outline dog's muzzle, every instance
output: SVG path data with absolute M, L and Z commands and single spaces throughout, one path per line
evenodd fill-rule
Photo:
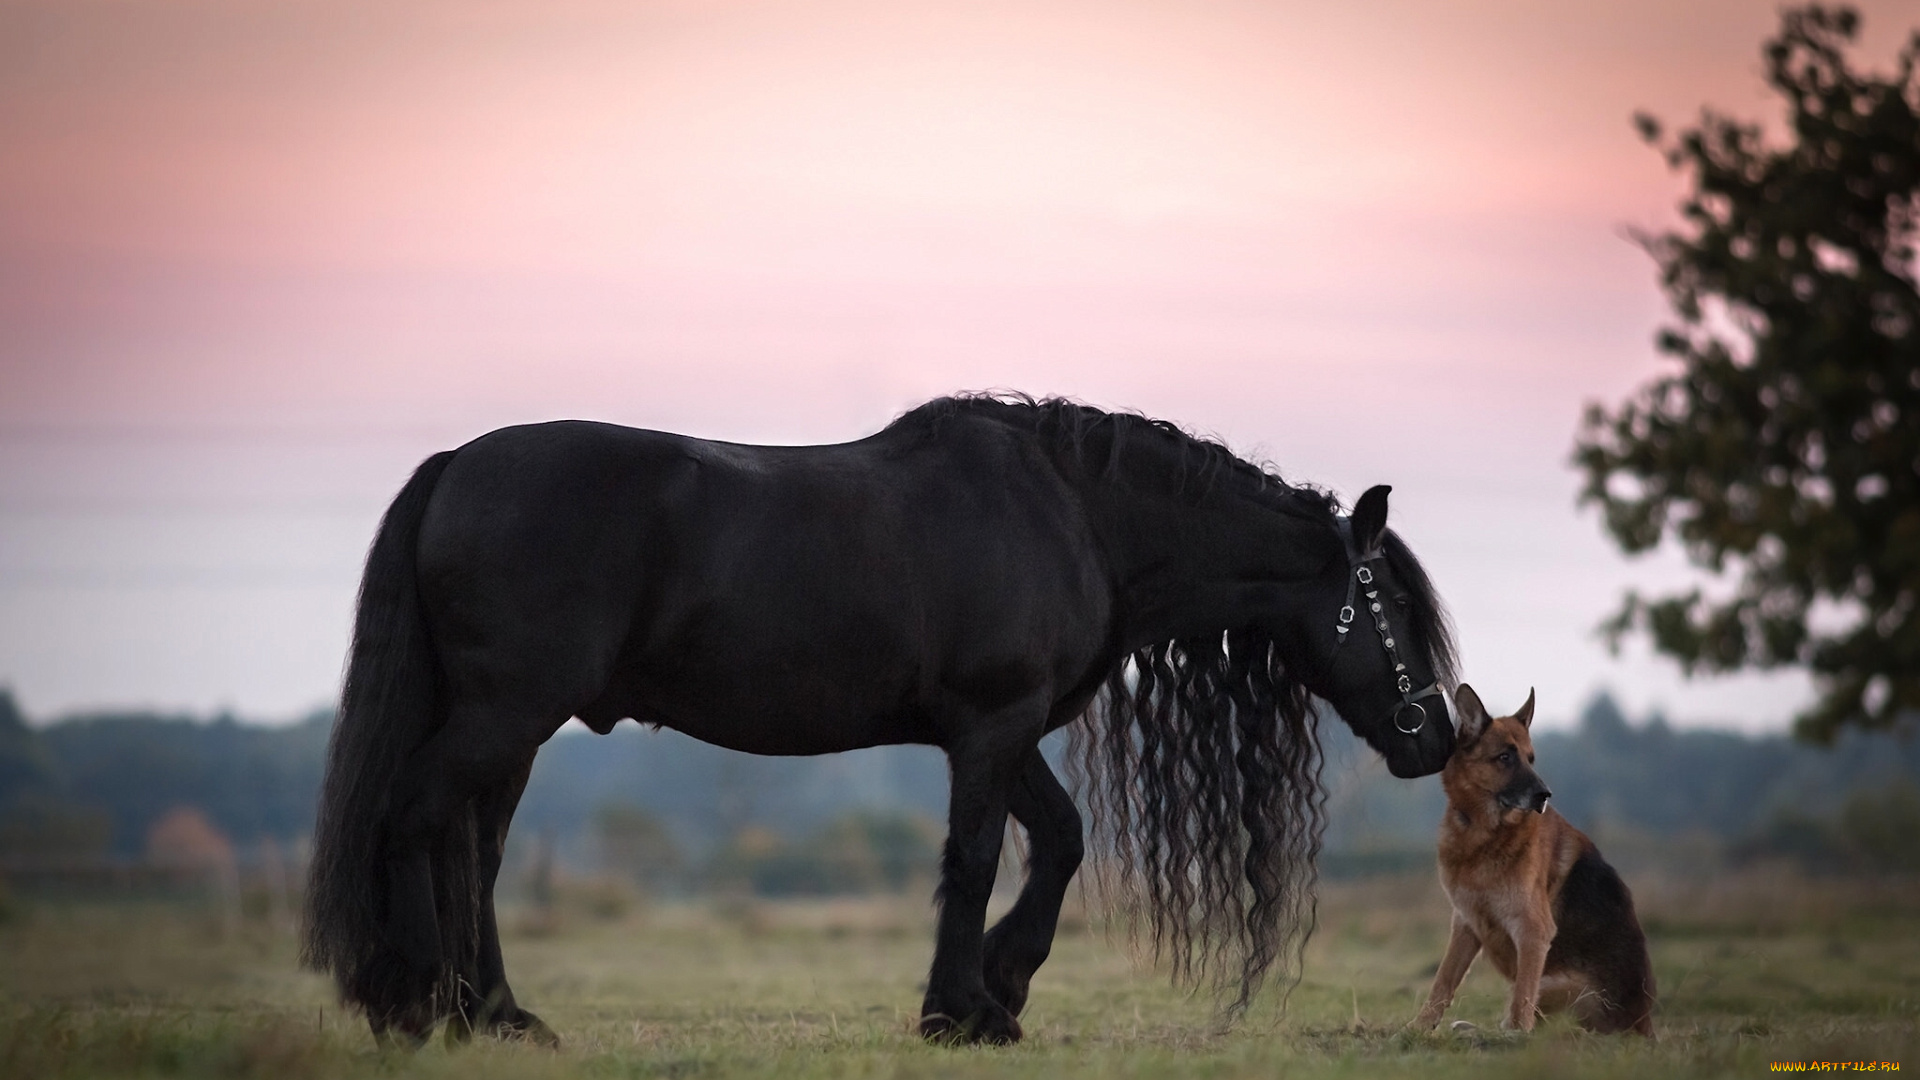
M 1527 810 L 1536 813 L 1543 813 L 1553 793 L 1535 775 L 1526 775 L 1500 792 L 1496 802 L 1504 809 Z

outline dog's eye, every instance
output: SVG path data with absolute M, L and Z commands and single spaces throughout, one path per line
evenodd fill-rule
M 1514 753 L 1510 750 L 1503 750 L 1496 756 L 1495 761 L 1500 764 L 1505 765 L 1509 765 L 1513 763 L 1514 759 Z

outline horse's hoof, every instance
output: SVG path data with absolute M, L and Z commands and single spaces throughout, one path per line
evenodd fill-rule
M 918 1025 L 919 1034 L 929 1042 L 952 1044 L 957 1044 L 963 1040 L 961 1025 L 951 1017 L 943 1013 L 930 1013 L 922 1016 Z
M 996 1002 L 988 1001 L 959 1020 L 947 1013 L 933 1012 L 923 1015 L 919 1025 L 920 1034 L 929 1041 L 951 1045 L 978 1043 L 1005 1045 L 1020 1041 L 1023 1036 L 1022 1028 L 1013 1014 Z
M 552 1029 L 533 1013 L 521 1009 L 514 1019 L 500 1022 L 494 1025 L 492 1034 L 504 1041 L 522 1041 L 534 1045 L 556 1050 L 560 1049 L 560 1039 Z
M 1477 1025 L 1465 1020 L 1456 1020 L 1449 1025 L 1450 1030 L 1457 1034 L 1464 1034 L 1473 1032 L 1478 1030 Z
M 1020 1041 L 1023 1037 L 1023 1029 L 1012 1012 L 997 1003 L 993 1003 L 986 1009 L 975 1029 L 977 1041 L 995 1045 L 1009 1045 Z

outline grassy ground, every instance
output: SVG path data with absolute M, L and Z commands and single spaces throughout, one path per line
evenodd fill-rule
M 1071 917 L 1025 1015 L 1027 1042 L 1005 1049 L 930 1047 L 910 1033 L 931 939 L 926 905 L 909 901 L 658 907 L 609 918 L 573 910 L 552 927 L 519 920 L 505 946 L 518 995 L 567 1041 L 561 1052 L 492 1043 L 381 1055 L 358 1020 L 338 1012 L 324 983 L 295 969 L 292 934 L 257 921 L 233 927 L 179 905 L 24 906 L 0 927 L 0 1076 L 463 1077 L 1082 1077 L 1467 1076 L 1760 1075 L 1776 1060 L 1920 1062 L 1920 887 L 1752 877 L 1693 887 L 1638 883 L 1662 992 L 1659 1042 L 1589 1036 L 1559 1019 L 1524 1039 L 1493 1033 L 1506 993 L 1496 975 L 1476 969 L 1450 1016 L 1484 1025 L 1470 1035 L 1408 1035 L 1399 1029 L 1417 1008 L 1444 941 L 1444 912 L 1436 883 L 1424 878 L 1323 887 L 1321 928 L 1309 951 L 1305 977 L 1282 1016 L 1269 1001 L 1229 1031 L 1216 1027 L 1210 1002 L 1180 993 Z

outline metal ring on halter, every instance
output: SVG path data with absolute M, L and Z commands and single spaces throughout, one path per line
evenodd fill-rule
M 1417 702 L 1407 701 L 1398 706 L 1393 715 L 1393 725 L 1402 734 L 1410 736 L 1418 734 L 1423 728 L 1427 718 L 1427 714 L 1423 706 Z M 1415 710 L 1419 718 L 1410 729 L 1402 723 L 1401 717 L 1409 709 Z

